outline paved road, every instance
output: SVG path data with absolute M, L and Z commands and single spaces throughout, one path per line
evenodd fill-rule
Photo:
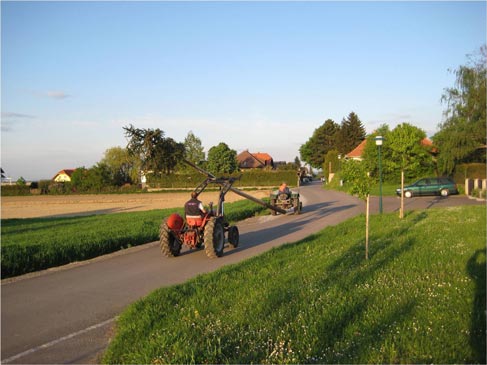
M 203 250 L 195 251 L 184 251 L 179 258 L 166 258 L 161 255 L 156 242 L 109 255 L 80 264 L 76 264 L 11 281 L 2 281 L 1 355 L 3 363 L 85 363 L 94 362 L 107 345 L 116 317 L 126 306 L 157 288 L 183 282 L 199 274 L 212 271 L 222 266 L 237 262 L 283 244 L 301 239 L 329 225 L 333 225 L 364 212 L 364 203 L 343 193 L 322 190 L 318 182 L 300 188 L 304 207 L 302 215 L 256 217 L 240 223 L 240 245 L 237 249 L 226 248 L 224 257 L 213 260 L 207 258 Z M 466 198 L 454 197 L 444 199 L 434 198 L 414 198 L 407 201 L 406 209 L 411 209 L 470 204 L 484 204 Z M 398 198 L 386 198 L 384 202 L 384 211 L 395 211 L 399 205 Z M 372 212 L 377 211 L 378 199 L 374 198 L 372 202 Z

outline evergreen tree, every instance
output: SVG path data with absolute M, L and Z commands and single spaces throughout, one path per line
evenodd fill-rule
M 365 138 L 366 134 L 365 128 L 360 120 L 357 115 L 353 111 L 347 116 L 349 117 L 343 119 L 337 136 L 336 147 L 340 154 L 344 155 L 348 153 L 358 146 L 363 139 Z
M 296 156 L 294 160 L 294 164 L 296 169 L 299 169 L 301 166 L 301 162 L 298 156 Z
M 152 171 L 156 174 L 164 173 L 168 174 L 174 171 L 175 167 L 184 156 L 185 149 L 183 144 L 175 142 L 172 138 L 166 137 L 163 131 L 159 129 L 139 129 L 131 125 L 128 127 L 123 127 L 126 136 L 129 140 L 127 148 L 131 154 L 138 157 L 141 164 L 141 168 L 145 171 Z

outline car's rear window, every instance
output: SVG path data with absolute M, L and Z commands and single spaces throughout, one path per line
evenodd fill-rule
M 439 181 L 439 183 L 444 184 L 453 184 L 453 183 L 450 179 L 446 178 L 442 178 L 438 179 Z

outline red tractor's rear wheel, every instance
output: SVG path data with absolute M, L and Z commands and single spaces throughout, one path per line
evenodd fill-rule
M 169 228 L 166 221 L 163 221 L 160 227 L 159 235 L 160 239 L 160 247 L 162 254 L 168 257 L 179 256 L 181 250 L 182 244 L 175 236 Z
M 209 220 L 204 229 L 204 239 L 205 251 L 208 257 L 213 258 L 220 257 L 223 255 L 223 251 L 225 239 L 224 228 L 222 223 L 220 219 L 214 217 Z

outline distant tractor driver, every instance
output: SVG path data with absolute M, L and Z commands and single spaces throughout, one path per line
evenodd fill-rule
M 191 195 L 191 199 L 185 203 L 185 212 L 186 218 L 201 218 L 205 213 L 206 215 L 206 211 L 202 203 L 202 202 L 197 199 L 198 194 L 196 192 L 192 192 Z
M 279 194 L 285 194 L 289 195 L 290 194 L 290 190 L 286 183 L 284 181 L 279 188 Z

